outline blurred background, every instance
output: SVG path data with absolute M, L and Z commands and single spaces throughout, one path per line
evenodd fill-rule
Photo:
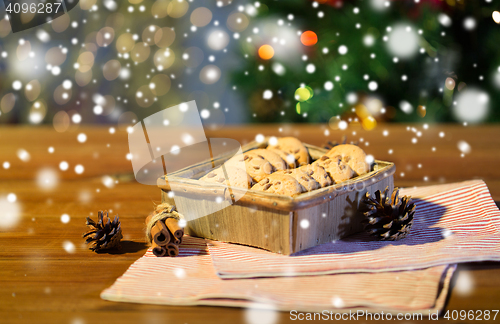
M 195 100 L 206 127 L 216 130 L 227 124 L 266 122 L 329 123 L 331 130 L 342 129 L 357 124 L 368 130 L 387 122 L 450 122 L 466 124 L 500 121 L 499 103 L 500 77 L 500 1 L 488 0 L 372 0 L 356 1 L 340 0 L 220 1 L 196 0 L 81 0 L 75 8 L 45 24 L 13 34 L 4 6 L 0 23 L 0 124 L 50 124 L 60 133 L 80 124 L 107 124 L 125 128 L 156 112 L 184 101 Z M 29 24 L 34 15 L 21 14 L 21 22 Z

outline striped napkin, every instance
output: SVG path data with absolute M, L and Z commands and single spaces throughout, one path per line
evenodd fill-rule
M 338 312 L 346 312 L 350 310 L 362 310 L 366 312 L 405 313 L 405 312 L 422 313 L 424 317 L 430 312 L 435 313 L 443 308 L 455 266 L 439 266 L 415 271 L 309 276 L 224 280 L 217 276 L 204 239 L 185 236 L 178 258 L 157 258 L 152 254 L 151 249 L 131 266 L 112 286 L 101 293 L 103 299 L 112 301 L 172 305 L 201 305 L 264 308 L 280 311 L 320 312 L 327 310 Z
M 317 275 L 353 272 L 377 272 L 420 269 L 463 262 L 484 261 L 500 261 L 500 212 L 491 197 L 485 183 L 478 180 L 460 183 L 401 190 L 401 195 L 410 195 L 414 197 L 424 197 L 415 200 L 417 206 L 413 227 L 409 236 L 403 240 L 392 242 L 374 241 L 364 234 L 358 234 L 342 240 L 317 246 L 297 253 L 291 256 L 286 256 L 251 247 L 212 241 L 208 245 L 213 264 L 219 276 L 223 278 L 236 278 Z

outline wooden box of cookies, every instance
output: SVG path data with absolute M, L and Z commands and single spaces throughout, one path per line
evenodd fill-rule
M 231 159 L 216 159 L 194 165 L 167 176 L 168 183 L 163 176 L 158 181 L 162 196 L 162 201 L 177 205 L 178 209 L 195 206 L 204 216 L 188 221 L 185 230 L 186 234 L 210 239 L 252 246 L 287 255 L 321 244 L 337 240 L 362 230 L 363 215 L 358 212 L 359 201 L 367 191 L 371 193 L 389 187 L 392 192 L 395 167 L 393 163 L 375 160 L 371 165 L 366 162 L 366 156 L 361 148 L 353 145 L 340 145 L 328 150 L 301 142 L 294 138 L 281 138 L 270 145 L 268 137 L 263 143 L 253 142 L 244 146 L 239 162 L 244 163 L 245 169 L 235 167 Z M 207 204 L 220 196 L 231 197 L 233 202 L 212 213 Z M 182 195 L 182 199 L 174 199 L 171 191 L 174 187 L 183 189 L 175 191 L 175 195 Z M 226 180 L 231 183 L 229 187 L 220 184 Z M 223 163 L 226 169 L 219 168 Z

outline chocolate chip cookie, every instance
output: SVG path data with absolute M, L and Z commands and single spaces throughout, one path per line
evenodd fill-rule
M 255 154 L 268 160 L 275 170 L 286 170 L 288 169 L 288 165 L 285 160 L 282 159 L 277 153 L 270 150 L 262 149 L 255 149 L 247 152 L 245 153 L 251 154 Z
M 318 165 L 323 167 L 333 181 L 337 184 L 347 180 L 353 177 L 354 171 L 350 168 L 348 164 L 344 163 L 340 158 L 336 157 L 331 158 L 325 154 L 324 156 L 314 162 L 313 161 L 313 165 Z
M 323 167 L 318 164 L 310 164 L 308 165 L 302 166 L 297 170 L 301 170 L 307 174 L 319 183 L 321 187 L 324 187 L 329 186 L 333 184 L 333 182 L 331 178 L 328 174 Z
M 232 187 L 238 187 L 247 189 L 252 187 L 255 183 L 252 178 L 248 175 L 246 171 L 240 168 L 235 167 L 231 166 L 225 166 L 226 170 L 226 173 L 228 177 L 228 182 L 226 180 L 222 167 L 213 170 L 201 178 L 200 180 L 208 182 L 218 183 L 225 184 Z
M 263 157 L 256 154 L 248 153 L 244 153 L 232 158 L 225 163 L 226 165 L 239 166 L 244 162 L 246 172 L 247 172 L 254 181 L 258 182 L 275 171 L 273 166 L 269 162 L 268 160 Z
M 291 176 L 283 174 L 276 174 L 276 173 L 266 177 L 252 187 L 253 190 L 255 190 L 282 195 L 293 196 L 297 195 L 301 193 L 303 189 L 299 182 Z
M 270 147 L 269 147 L 265 150 L 271 151 L 279 155 L 287 164 L 289 169 L 294 169 L 296 166 L 296 161 L 294 155 L 286 152 L 282 150 Z
M 306 173 L 305 171 L 300 168 L 292 170 L 289 170 L 279 171 L 274 174 L 285 174 L 291 176 L 297 180 L 304 189 L 303 188 L 304 193 L 306 191 L 311 191 L 320 188 L 320 184 L 313 178 Z
M 292 137 L 284 137 L 278 139 L 278 143 L 273 146 L 271 145 L 268 147 L 282 150 L 293 155 L 296 161 L 296 166 L 298 167 L 302 165 L 306 165 L 310 162 L 309 158 L 309 154 L 307 148 L 303 145 L 301 141 L 296 138 Z
M 370 165 L 366 161 L 366 155 L 364 151 L 359 146 L 350 144 L 344 144 L 333 147 L 326 155 L 332 158 L 336 157 L 341 158 L 343 162 L 348 164 L 355 173 L 355 177 L 366 173 L 370 171 Z

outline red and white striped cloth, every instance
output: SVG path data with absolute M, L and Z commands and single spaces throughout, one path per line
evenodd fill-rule
M 358 234 L 342 240 L 317 246 L 290 256 L 280 255 L 263 250 L 245 246 L 212 241 L 208 244 L 214 267 L 221 278 L 237 278 L 314 275 L 354 272 L 380 272 L 402 270 L 410 270 L 463 262 L 484 261 L 500 261 L 500 212 L 492 199 L 484 181 L 476 180 L 461 183 L 401 190 L 401 195 L 410 195 L 423 198 L 415 200 L 417 206 L 413 227 L 409 236 L 403 240 L 392 242 L 373 241 L 363 234 Z
M 430 310 L 433 314 L 444 306 L 450 282 L 455 266 L 440 266 L 415 271 L 288 277 L 224 280 L 217 276 L 204 240 L 186 236 L 181 246 L 179 256 L 174 258 L 165 257 L 161 258 L 155 257 L 150 250 L 138 260 L 109 288 L 102 292 L 101 298 L 112 301 L 172 305 L 201 305 L 264 308 L 280 311 L 294 310 L 308 312 L 321 312 L 325 310 L 340 312 L 344 312 L 350 309 L 357 309 L 373 312 L 397 313 L 402 312 L 422 313 L 425 317 Z
M 409 237 L 399 242 L 367 241 L 366 236 L 360 235 L 334 243 L 322 245 L 302 252 L 295 256 L 284 256 L 253 248 L 232 244 L 211 241 L 207 244 L 205 240 L 186 236 L 177 258 L 157 258 L 149 251 L 138 260 L 109 288 L 102 292 L 101 298 L 113 301 L 175 305 L 207 305 L 245 307 L 261 307 L 287 311 L 291 310 L 317 312 L 328 310 L 343 312 L 349 309 L 358 309 L 374 312 L 420 312 L 425 315 L 443 308 L 456 262 L 500 260 L 500 213 L 490 196 L 488 190 L 482 181 L 472 181 L 463 183 L 406 190 L 402 193 L 425 198 L 417 201 L 415 224 Z M 242 278 L 235 280 L 226 280 L 222 278 Z

